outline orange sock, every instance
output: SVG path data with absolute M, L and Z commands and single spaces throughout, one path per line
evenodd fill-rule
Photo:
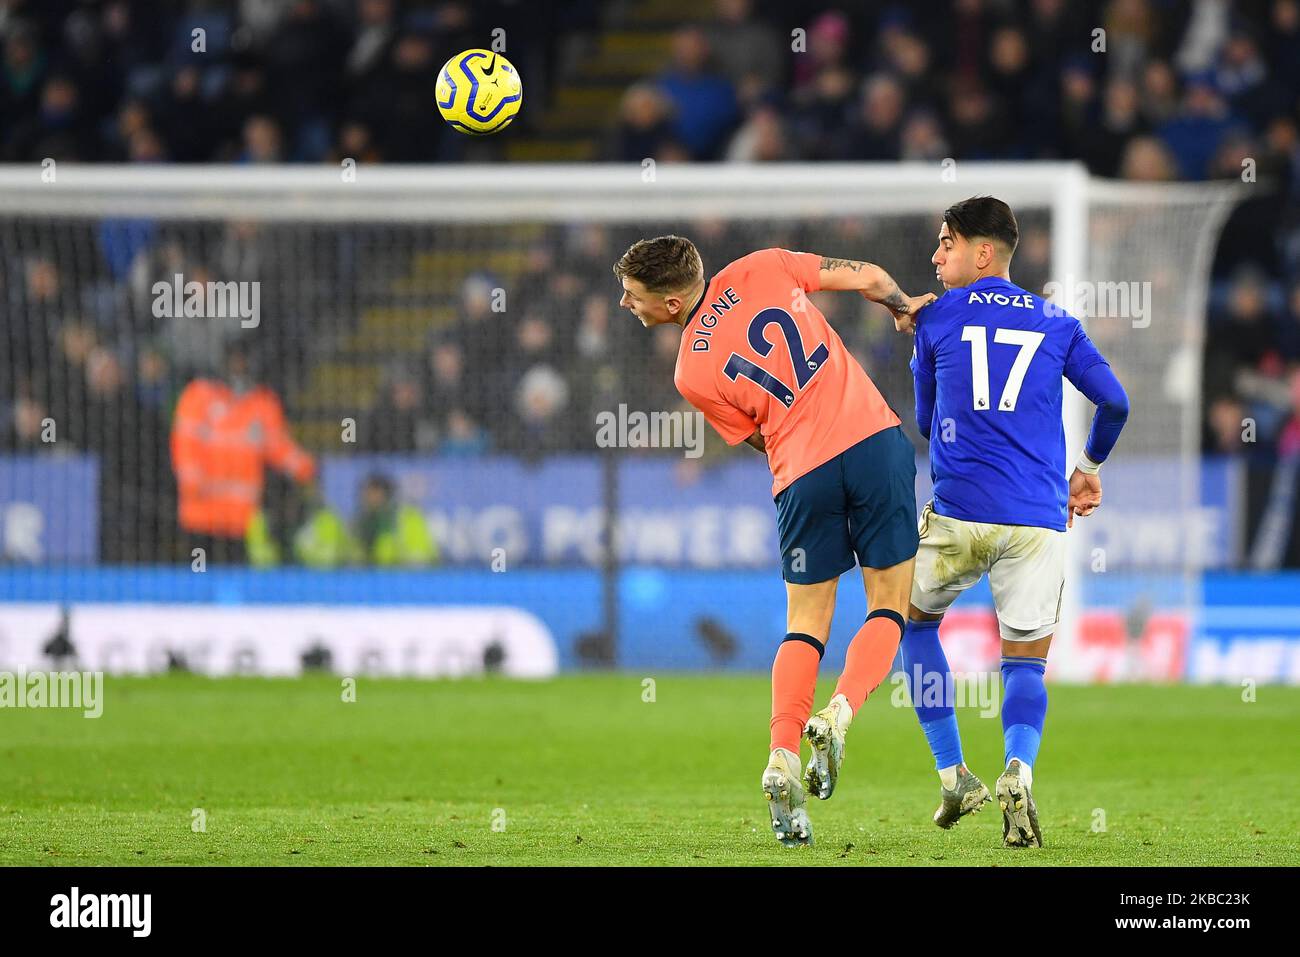
M 799 633 L 789 633 L 781 644 L 775 657 L 772 673 L 772 716 L 770 724 L 771 749 L 784 748 L 798 754 L 804 726 L 812 713 L 818 668 L 825 646 L 813 637 Z
M 855 716 L 871 691 L 875 690 L 889 673 L 901 641 L 905 624 L 901 615 L 890 609 L 877 609 L 869 614 L 864 624 L 854 637 L 847 650 L 845 668 L 839 679 L 834 694 L 844 694 Z

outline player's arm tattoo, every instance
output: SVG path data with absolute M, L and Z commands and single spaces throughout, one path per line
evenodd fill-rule
M 823 270 L 834 271 L 834 270 L 845 269 L 855 272 L 860 272 L 863 266 L 868 264 L 862 262 L 845 259 L 828 257 L 823 256 L 819 267 Z
M 907 318 L 926 303 L 909 298 L 885 269 L 873 263 L 825 256 L 820 257 L 821 288 L 827 290 L 855 290 L 867 299 L 885 306 L 895 318 L 896 327 Z
M 891 280 L 892 289 L 884 297 L 874 299 L 895 314 L 907 314 L 910 310 L 910 304 L 900 288 Z
M 766 452 L 765 441 L 763 436 L 760 430 L 757 430 L 744 441 L 760 452 Z
M 912 304 L 893 278 L 881 267 L 868 263 L 873 279 L 868 288 L 862 290 L 862 294 L 868 299 L 884 306 L 895 316 L 910 314 Z

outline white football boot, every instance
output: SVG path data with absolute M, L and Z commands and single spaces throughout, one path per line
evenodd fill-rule
M 763 774 L 761 784 L 767 800 L 774 834 L 783 846 L 791 847 L 813 844 L 812 829 L 805 808 L 805 795 L 798 776 L 799 760 L 798 755 L 785 749 L 772 750 L 768 764 Z

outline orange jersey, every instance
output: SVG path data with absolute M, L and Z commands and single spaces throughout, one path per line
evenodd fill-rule
M 685 323 L 675 371 L 675 386 L 732 446 L 761 429 L 773 478 L 773 496 L 805 474 L 871 435 L 901 423 L 897 416 L 825 318 L 804 295 L 819 289 L 820 256 L 767 248 L 734 261 L 712 277 Z

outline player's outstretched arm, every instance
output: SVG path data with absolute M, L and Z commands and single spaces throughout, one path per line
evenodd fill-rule
M 821 290 L 857 291 L 869 300 L 884 305 L 895 318 L 896 328 L 900 331 L 914 331 L 914 314 L 937 297 L 930 293 L 914 297 L 904 294 L 894 279 L 883 269 L 873 263 L 828 257 L 821 257 L 819 277 Z

